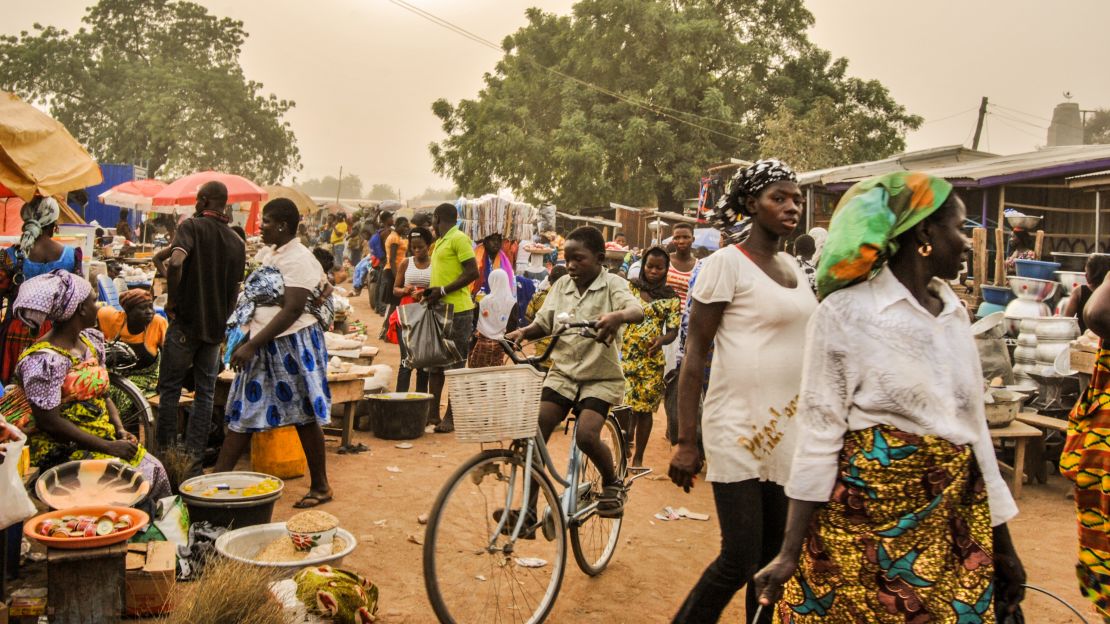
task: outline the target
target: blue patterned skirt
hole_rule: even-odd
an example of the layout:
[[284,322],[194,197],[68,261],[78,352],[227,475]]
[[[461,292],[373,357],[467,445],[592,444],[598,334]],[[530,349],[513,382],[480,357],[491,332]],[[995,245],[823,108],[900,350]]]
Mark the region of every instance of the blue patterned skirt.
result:
[[305,425],[315,421],[324,426],[330,422],[331,396],[326,377],[328,357],[323,334],[318,323],[294,333],[276,338],[259,350],[250,364],[235,377],[228,395],[226,421],[230,430],[239,433],[260,432],[287,425]]

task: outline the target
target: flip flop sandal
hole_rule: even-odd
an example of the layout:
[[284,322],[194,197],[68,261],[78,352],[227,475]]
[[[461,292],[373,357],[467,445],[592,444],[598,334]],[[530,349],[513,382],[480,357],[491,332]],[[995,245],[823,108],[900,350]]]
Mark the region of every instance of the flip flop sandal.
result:
[[[292,506],[297,509],[304,509],[313,508],[331,501],[333,500],[333,495],[320,496],[308,493]],[[307,501],[315,501],[310,503]]]

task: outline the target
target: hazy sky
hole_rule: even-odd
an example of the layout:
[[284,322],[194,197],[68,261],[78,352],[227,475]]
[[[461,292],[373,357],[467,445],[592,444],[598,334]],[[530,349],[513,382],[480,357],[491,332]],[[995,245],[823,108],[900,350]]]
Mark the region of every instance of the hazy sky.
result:
[[[400,188],[407,198],[428,188],[451,185],[433,173],[427,145],[443,136],[429,105],[439,96],[454,101],[475,95],[500,55],[422,19],[385,0],[197,0],[215,14],[242,19],[249,34],[241,60],[247,77],[264,83],[266,91],[297,102],[289,117],[300,144],[303,166],[299,179],[337,174],[339,166],[362,177],[365,187],[381,181]],[[926,124],[908,137],[909,149],[969,143],[981,95],[1004,107],[989,116],[981,148],[998,153],[1026,152],[1043,143],[1052,109],[1069,90],[1082,108],[1110,107],[1110,82],[1106,78],[1105,24],[1110,23],[1110,3],[1100,0],[1045,2],[1041,0],[805,0],[817,20],[810,37],[822,47],[849,59],[851,75],[881,80],[907,109],[926,118]],[[410,2],[495,42],[524,24],[524,10],[531,5],[560,14],[569,13],[574,0],[410,0]],[[37,22],[75,29],[90,0],[0,0],[1,32],[15,33]]]

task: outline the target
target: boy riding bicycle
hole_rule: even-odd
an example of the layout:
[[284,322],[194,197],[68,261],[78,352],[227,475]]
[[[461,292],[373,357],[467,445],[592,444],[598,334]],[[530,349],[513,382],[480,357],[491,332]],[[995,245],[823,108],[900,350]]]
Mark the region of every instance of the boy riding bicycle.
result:
[[544,383],[539,416],[539,426],[545,442],[573,408],[578,418],[576,444],[598,469],[603,481],[603,491],[596,510],[599,516],[613,518],[622,516],[625,496],[624,486],[616,471],[612,455],[599,436],[611,406],[621,404],[625,391],[625,382],[620,361],[620,332],[622,324],[642,322],[643,310],[639,300],[631,293],[625,280],[604,270],[605,240],[600,231],[586,225],[575,230],[567,237],[564,253],[569,275],[554,283],[532,324],[505,335],[506,340],[513,342],[547,336],[555,329],[555,317],[561,313],[573,314],[578,320],[595,319],[596,338],[577,335],[563,335],[550,357],[552,365]]

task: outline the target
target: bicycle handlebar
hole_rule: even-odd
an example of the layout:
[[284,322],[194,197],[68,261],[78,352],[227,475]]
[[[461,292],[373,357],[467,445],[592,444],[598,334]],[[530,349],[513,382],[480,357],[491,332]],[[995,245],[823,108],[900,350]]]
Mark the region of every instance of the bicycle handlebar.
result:
[[499,344],[513,362],[517,364],[527,364],[539,369],[542,362],[548,359],[562,336],[570,329],[581,329],[592,330],[596,328],[596,321],[580,321],[576,322],[565,322],[560,324],[558,329],[547,337],[551,339],[547,347],[541,355],[529,357],[523,355],[519,345],[502,338],[496,339]]

